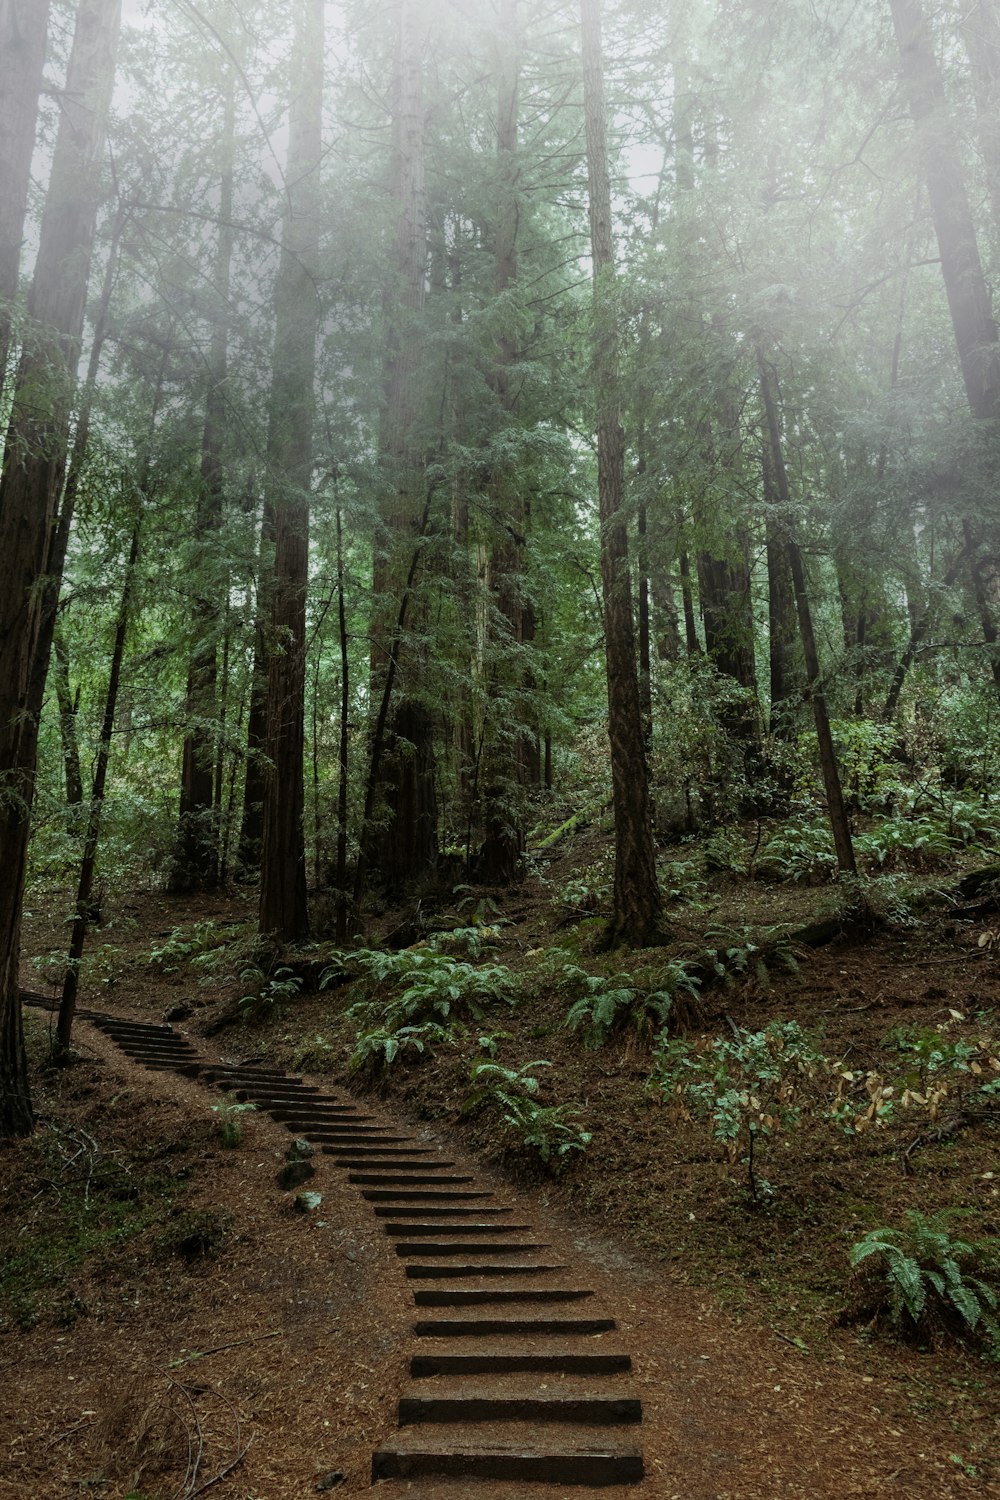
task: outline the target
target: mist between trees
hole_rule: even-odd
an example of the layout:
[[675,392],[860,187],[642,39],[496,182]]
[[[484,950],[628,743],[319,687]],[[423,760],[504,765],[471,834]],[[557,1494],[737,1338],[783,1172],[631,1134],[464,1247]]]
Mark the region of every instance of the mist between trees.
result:
[[995,781],[1000,585],[997,515],[998,338],[990,301],[1000,245],[1000,8],[991,0],[922,11],[914,0],[856,4],[535,4],[535,0],[181,1],[122,11],[121,0],[0,0],[0,859],[0,1132],[31,1130],[18,986],[20,919],[27,877],[76,886],[59,1040],[68,1048],[80,959],[99,887],[154,878],[176,893],[259,879],[261,932],[286,943],[358,933],[370,904],[397,900],[425,881],[517,883],[540,838],[583,809],[611,809],[616,841],[608,943],[656,944],[668,926],[657,878],[656,843],[749,817],[795,817],[809,799],[828,812],[836,869],[857,876],[852,821],[873,765],[895,764],[925,787],[966,784],[988,805]]

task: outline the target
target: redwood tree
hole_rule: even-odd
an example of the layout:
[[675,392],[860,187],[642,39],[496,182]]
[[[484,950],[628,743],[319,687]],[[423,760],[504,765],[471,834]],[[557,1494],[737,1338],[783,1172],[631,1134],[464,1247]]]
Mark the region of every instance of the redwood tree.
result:
[[276,293],[276,321],[269,419],[267,485],[275,519],[275,554],[270,589],[271,607],[267,710],[267,778],[264,805],[259,922],[261,932],[291,942],[309,934],[304,843],[304,741],[306,610],[308,574],[309,500],[313,463],[314,384],[319,307],[316,284],[319,218],[323,74],[324,0],[297,0],[286,182],[286,207]]
[[38,639],[47,547],[64,475],[99,195],[106,122],[121,18],[121,0],[80,0],[28,309],[32,335],[23,350],[17,373],[0,490],[0,842],[5,874],[0,889],[0,1135],[29,1133],[33,1124],[24,1051],[18,977],[21,919],[31,807],[34,789],[39,703],[31,701],[34,659]]
[[615,839],[614,909],[607,941],[649,946],[659,940],[662,907],[656,871],[649,786],[636,661],[627,526],[624,510],[625,440],[621,412],[610,180],[607,148],[599,0],[581,0],[585,116],[592,258],[594,335],[593,374],[597,411],[599,509],[601,525],[601,563]]

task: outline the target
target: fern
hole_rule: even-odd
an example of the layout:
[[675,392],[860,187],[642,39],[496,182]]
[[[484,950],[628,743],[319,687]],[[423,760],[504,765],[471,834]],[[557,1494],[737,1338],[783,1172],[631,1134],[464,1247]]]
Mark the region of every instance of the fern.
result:
[[964,1211],[947,1209],[927,1219],[916,1210],[908,1210],[904,1229],[876,1228],[850,1248],[851,1269],[877,1260],[877,1269],[881,1271],[882,1287],[876,1313],[887,1308],[889,1320],[895,1327],[909,1326],[926,1334],[953,1313],[970,1333],[979,1332],[995,1348],[1000,1348],[1000,1328],[996,1316],[998,1301],[996,1289],[979,1275],[970,1274],[972,1266],[990,1253],[991,1246],[949,1237],[949,1222]]

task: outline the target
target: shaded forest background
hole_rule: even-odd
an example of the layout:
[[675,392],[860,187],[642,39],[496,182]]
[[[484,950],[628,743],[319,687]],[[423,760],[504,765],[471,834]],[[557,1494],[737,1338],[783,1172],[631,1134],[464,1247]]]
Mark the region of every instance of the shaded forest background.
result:
[[996,5],[826,4],[543,5],[532,0],[142,4],[0,0],[0,412],[5,435],[0,513],[0,1131],[32,1128],[20,1014],[20,923],[25,889],[73,891],[58,1043],[67,1050],[86,935],[106,893],[151,880],[183,895],[259,880],[258,930],[281,948],[319,938],[345,946],[381,908],[461,885],[511,886],[538,868],[550,838],[611,808],[615,855],[581,884],[578,909],[603,912],[602,942],[655,946],[693,886],[662,848],[688,837],[716,869],[843,883],[856,910],[900,913],[913,865],[953,863],[996,840],[1000,570],[995,494],[1000,359],[990,296],[1000,250],[1000,10]]

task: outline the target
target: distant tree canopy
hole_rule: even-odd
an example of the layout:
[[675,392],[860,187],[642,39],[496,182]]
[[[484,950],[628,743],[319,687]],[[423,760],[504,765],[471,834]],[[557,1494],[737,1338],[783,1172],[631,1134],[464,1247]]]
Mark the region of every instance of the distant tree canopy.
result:
[[397,899],[443,869],[456,881],[517,882],[543,809],[612,806],[618,855],[608,942],[654,943],[662,929],[654,841],[787,807],[804,764],[828,812],[839,870],[856,870],[844,756],[864,736],[989,790],[1000,685],[1000,540],[996,504],[1000,354],[991,294],[1000,256],[1000,7],[992,0],[922,11],[919,3],[737,6],[692,0],[659,7],[525,0],[190,3],[121,9],[120,0],[0,0],[0,854],[7,879],[0,902],[0,1133],[31,1129],[18,996],[19,920],[29,866],[65,881],[91,845],[91,884],[151,873],[176,892],[260,879],[260,929],[287,943],[326,927],[344,942],[371,900]]

